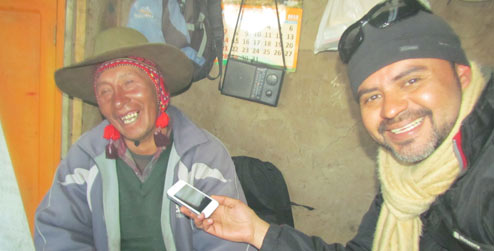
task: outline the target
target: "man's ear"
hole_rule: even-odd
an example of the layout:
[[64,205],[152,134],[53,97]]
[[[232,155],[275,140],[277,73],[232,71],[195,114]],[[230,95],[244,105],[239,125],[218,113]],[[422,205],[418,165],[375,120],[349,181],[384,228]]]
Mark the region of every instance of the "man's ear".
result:
[[467,65],[457,64],[455,64],[455,70],[461,85],[462,90],[468,86],[470,84],[471,80],[471,67]]

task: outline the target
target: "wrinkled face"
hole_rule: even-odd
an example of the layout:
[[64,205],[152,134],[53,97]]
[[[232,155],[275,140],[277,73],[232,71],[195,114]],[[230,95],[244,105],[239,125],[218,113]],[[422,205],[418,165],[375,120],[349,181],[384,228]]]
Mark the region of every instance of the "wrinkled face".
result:
[[155,88],[153,83],[146,73],[139,69],[128,65],[124,65],[111,68],[103,71],[95,81],[95,92],[100,111],[109,122],[121,133],[128,144],[132,141],[138,140],[142,142],[153,139],[153,130],[155,127],[155,123],[157,116],[157,100]]
[[463,85],[458,74],[461,70],[452,66],[450,62],[439,59],[408,59],[399,61],[382,68],[368,77],[361,85],[358,90],[361,113],[364,125],[372,137],[380,144],[392,152],[398,160],[407,163],[415,163],[427,158],[442,142],[448,135],[455,123],[460,109]]

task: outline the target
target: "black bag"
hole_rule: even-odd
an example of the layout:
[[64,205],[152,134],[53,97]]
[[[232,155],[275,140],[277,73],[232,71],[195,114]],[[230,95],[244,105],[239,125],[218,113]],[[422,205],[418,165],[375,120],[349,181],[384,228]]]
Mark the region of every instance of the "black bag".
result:
[[236,156],[231,159],[233,159],[238,177],[245,194],[248,206],[254,210],[258,216],[269,223],[286,224],[294,227],[293,214],[292,216],[291,202],[286,184],[282,174],[271,162],[264,162],[255,158],[243,156]]
[[[164,0],[160,1],[140,0],[136,0],[132,5],[130,10],[128,26],[137,29],[147,37],[150,42],[164,42],[175,46],[181,49],[192,61],[195,67],[193,75],[192,82],[200,80],[206,77],[211,80],[216,79],[222,75],[224,29],[222,15],[221,0]],[[210,72],[214,63],[215,59],[218,59],[219,67],[219,73],[215,76],[210,76]]]

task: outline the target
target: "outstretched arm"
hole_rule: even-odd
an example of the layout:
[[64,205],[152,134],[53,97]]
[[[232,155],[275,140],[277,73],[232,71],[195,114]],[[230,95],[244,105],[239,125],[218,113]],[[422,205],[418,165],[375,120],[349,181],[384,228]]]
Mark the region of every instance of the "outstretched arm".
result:
[[243,203],[237,200],[221,196],[211,196],[221,204],[216,210],[208,219],[204,219],[204,215],[197,215],[191,212],[186,207],[181,207],[181,212],[193,219],[197,227],[212,235],[232,241],[249,243],[259,249],[268,250],[321,251],[367,251],[371,249],[376,224],[382,202],[382,196],[378,194],[371,205],[368,212],[364,216],[356,236],[346,244],[334,243],[329,244],[317,236],[309,236],[287,225],[278,225],[274,224],[270,225],[258,217],[253,210]]
[[262,245],[265,236],[269,228],[269,224],[258,217],[252,209],[251,209],[244,203],[242,201],[223,196],[217,196],[213,195],[212,197],[219,202],[219,206],[209,218],[205,219],[203,214],[197,215],[192,212],[185,207],[181,207],[181,212],[194,220],[195,224],[198,228],[201,228],[208,233],[227,240],[238,242],[245,242],[250,244],[259,249]]

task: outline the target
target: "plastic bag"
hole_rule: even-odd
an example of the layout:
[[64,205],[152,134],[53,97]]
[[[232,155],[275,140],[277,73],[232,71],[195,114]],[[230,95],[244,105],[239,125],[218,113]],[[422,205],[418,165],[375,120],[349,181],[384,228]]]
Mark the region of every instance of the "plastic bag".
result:
[[314,53],[318,53],[324,51],[332,51],[337,50],[338,42],[341,35],[347,27],[358,20],[374,6],[383,0],[328,0],[323,16],[320,23],[314,46]]

